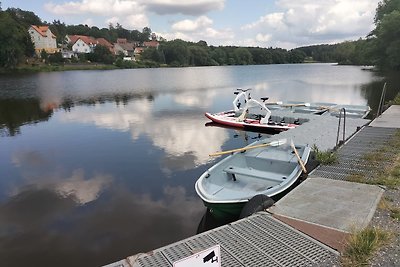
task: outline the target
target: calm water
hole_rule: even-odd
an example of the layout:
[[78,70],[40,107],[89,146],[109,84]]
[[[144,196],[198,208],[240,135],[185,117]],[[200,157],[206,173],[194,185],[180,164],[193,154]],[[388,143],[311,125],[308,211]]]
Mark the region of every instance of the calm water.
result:
[[[384,79],[358,67],[323,64],[281,65],[94,71],[78,71],[0,76],[0,263],[4,266],[96,266],[109,263],[139,252],[146,252],[194,234],[205,209],[194,190],[194,183],[201,173],[218,160],[209,158],[208,154],[219,150],[239,147],[252,142],[260,136],[256,134],[215,127],[206,127],[204,113],[231,109],[234,88],[253,88],[252,97],[269,96],[271,100],[294,100],[312,102],[333,102],[345,104],[367,104],[376,109]],[[400,82],[389,79],[388,97],[393,97]]]

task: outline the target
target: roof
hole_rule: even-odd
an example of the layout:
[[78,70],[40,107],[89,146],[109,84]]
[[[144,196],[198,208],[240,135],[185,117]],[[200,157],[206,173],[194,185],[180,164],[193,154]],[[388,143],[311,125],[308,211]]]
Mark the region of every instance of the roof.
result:
[[135,46],[134,43],[119,43],[118,45],[123,49],[127,51],[133,51],[135,50]]
[[83,41],[85,43],[89,45],[96,44],[96,43],[95,39],[88,36],[82,35],[68,35],[69,39],[72,41],[69,41],[73,44],[75,44],[79,39]]
[[157,41],[152,40],[152,41],[145,42],[142,44],[146,47],[157,47],[159,46],[159,42]]
[[134,53],[142,53],[144,50],[144,48],[142,47],[136,47],[134,51]]
[[127,43],[127,39],[125,38],[118,38],[117,41],[118,45],[119,44]]
[[97,44],[100,45],[104,46],[108,48],[110,48],[114,46],[104,38],[99,38],[97,39],[96,40]]
[[56,38],[54,34],[53,34],[50,29],[49,31],[49,26],[43,26],[31,25],[32,28],[36,31],[42,36],[45,37],[49,37],[47,36],[48,30],[51,34],[51,37],[54,38]]
[[70,39],[70,43],[75,44],[79,39],[81,40],[88,45],[100,45],[104,46],[108,48],[112,48],[114,46],[104,38],[100,38],[96,39],[89,36],[81,35],[68,35],[69,39]]

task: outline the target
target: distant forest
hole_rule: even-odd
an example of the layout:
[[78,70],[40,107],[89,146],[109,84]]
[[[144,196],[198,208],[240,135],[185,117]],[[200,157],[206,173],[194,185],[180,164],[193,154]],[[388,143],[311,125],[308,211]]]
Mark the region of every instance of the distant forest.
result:
[[[145,66],[201,66],[226,65],[275,64],[313,62],[336,62],[340,64],[367,65],[374,65],[381,69],[394,70],[400,70],[400,0],[383,0],[377,7],[374,21],[376,28],[367,36],[355,41],[349,41],[330,45],[326,44],[301,47],[290,50],[279,48],[274,48],[223,46],[210,46],[205,41],[191,42],[177,39],[168,41],[160,37],[160,45],[157,49],[148,47],[142,54],[141,61],[146,62]],[[53,33],[57,36],[57,43],[62,44],[67,34],[75,34],[91,36],[97,38],[102,37],[113,43],[120,37],[132,41],[144,42],[149,40],[152,32],[150,28],[146,27],[141,31],[137,30],[126,30],[121,24],[114,25],[110,24],[108,28],[90,27],[86,25],[66,25],[58,20],[49,23],[42,20],[33,12],[12,8],[2,11],[0,1],[0,68],[7,69],[13,69],[24,63],[26,59],[34,56],[34,49],[27,30],[30,25],[48,25]],[[105,49],[97,49],[90,55],[84,55],[80,60],[89,60],[93,62],[112,63],[119,67],[136,67],[138,63],[124,62],[120,55],[103,55],[110,52]],[[63,61],[60,55],[42,55],[50,63]],[[107,62],[103,62],[105,58],[107,58]]]

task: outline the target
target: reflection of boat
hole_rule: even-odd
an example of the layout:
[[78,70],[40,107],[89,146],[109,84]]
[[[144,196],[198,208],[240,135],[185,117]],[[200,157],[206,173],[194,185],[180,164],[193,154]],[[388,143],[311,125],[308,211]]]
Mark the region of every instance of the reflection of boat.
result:
[[[227,157],[203,173],[197,181],[195,185],[195,189],[197,193],[216,218],[223,218],[237,216],[241,211],[243,207],[253,196],[262,194],[267,196],[272,197],[286,191],[294,184],[301,174],[302,170],[297,158],[291,146],[286,144],[278,144],[277,146],[259,147],[236,153]],[[310,147],[308,146],[295,146],[303,162],[306,163],[310,153]],[[250,146],[257,146],[264,143],[257,141]]]
[[205,113],[205,116],[215,123],[232,127],[252,130],[260,129],[279,132],[294,128],[298,125],[296,121],[288,122],[282,118],[278,121],[271,119],[271,111],[266,106],[265,101],[269,98],[262,98],[263,103],[260,102],[251,98],[249,91],[250,89],[242,90],[244,89],[238,89],[239,91],[235,92],[236,96],[233,102],[233,110],[216,113]]
[[269,132],[268,131],[264,131],[256,130],[258,131],[246,130],[242,129],[228,126],[219,124],[214,122],[209,122],[205,123],[206,128],[207,127],[216,127],[221,128],[230,129],[234,130],[235,134],[234,133],[233,138],[238,138],[236,137],[242,136],[245,141],[247,141],[251,139],[255,140],[259,140],[263,138],[264,137],[270,136]]

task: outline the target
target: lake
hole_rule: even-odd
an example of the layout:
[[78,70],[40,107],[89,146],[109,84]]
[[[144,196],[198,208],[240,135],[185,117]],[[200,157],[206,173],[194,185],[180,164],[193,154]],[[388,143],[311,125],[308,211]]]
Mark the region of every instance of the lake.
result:
[[219,160],[208,156],[211,152],[245,146],[266,135],[204,125],[209,121],[203,116],[206,111],[214,112],[231,109],[235,88],[252,88],[252,98],[269,96],[271,101],[288,100],[311,102],[333,102],[343,104],[368,104],[376,111],[384,82],[388,82],[387,98],[393,98],[400,84],[399,78],[381,77],[360,67],[325,64],[298,64],[292,65],[238,66],[214,67],[144,69],[100,71],[75,71],[29,74],[0,75],[0,262],[5,266],[97,266],[107,264],[140,252],[145,252],[196,234],[197,227],[206,210],[194,189],[194,183],[203,172]]

